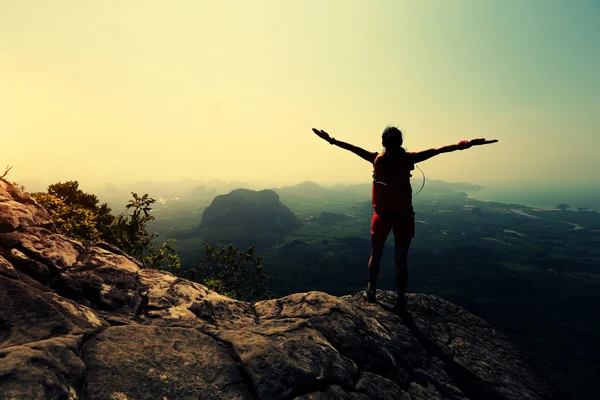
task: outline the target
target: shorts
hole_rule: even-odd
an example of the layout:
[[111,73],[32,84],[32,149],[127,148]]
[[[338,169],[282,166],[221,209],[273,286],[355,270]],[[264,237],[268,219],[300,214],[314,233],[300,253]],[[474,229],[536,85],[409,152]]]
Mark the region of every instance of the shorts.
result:
[[386,213],[379,213],[374,212],[371,223],[371,234],[378,237],[386,237],[393,230],[394,237],[398,239],[406,239],[413,238],[415,234],[415,221],[414,212]]

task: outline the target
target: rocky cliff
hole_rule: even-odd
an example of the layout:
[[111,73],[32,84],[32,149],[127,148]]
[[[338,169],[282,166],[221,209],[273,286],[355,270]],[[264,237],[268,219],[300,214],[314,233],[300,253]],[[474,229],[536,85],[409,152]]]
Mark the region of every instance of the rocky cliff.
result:
[[50,216],[21,190],[0,180],[0,399],[401,399],[548,399],[561,398],[503,335],[482,320],[439,298],[417,294],[408,296],[409,317],[402,319],[389,311],[395,294],[381,292],[381,305],[367,304],[361,295],[336,297],[320,292],[300,293],[252,304],[236,301],[161,271],[144,269],[120,250],[103,243],[88,245],[51,232]]

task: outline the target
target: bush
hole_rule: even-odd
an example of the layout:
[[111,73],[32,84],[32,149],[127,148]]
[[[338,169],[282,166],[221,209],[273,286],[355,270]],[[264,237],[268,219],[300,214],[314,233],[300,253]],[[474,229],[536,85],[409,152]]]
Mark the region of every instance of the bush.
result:
[[157,248],[151,241],[159,235],[155,233],[149,234],[146,226],[155,219],[150,213],[150,205],[156,201],[145,194],[141,197],[132,192],[133,198],[126,206],[126,212],[115,217],[106,203],[100,205],[98,199],[95,195],[86,193],[81,190],[77,181],[69,181],[53,184],[48,186],[47,192],[39,192],[29,194],[48,211],[54,222],[54,232],[90,243],[102,241],[115,245],[140,262],[144,268],[167,269],[175,273],[180,269],[180,261],[174,246],[174,240],[163,241]]
[[186,270],[183,276],[191,280],[198,282],[219,293],[229,297],[243,301],[254,301],[270,297],[265,282],[268,277],[263,268],[261,257],[255,254],[253,247],[249,248],[247,252],[243,252],[231,244],[218,250],[213,246],[205,244],[205,255],[199,259],[198,267]]
[[59,183],[48,186],[47,192],[39,192],[29,194],[48,211],[55,225],[54,232],[87,242],[94,242],[102,240],[110,243],[114,243],[110,226],[114,217],[111,214],[111,210],[106,203],[100,205],[98,198],[94,195],[85,193],[79,189],[78,181],[70,181],[63,183]]

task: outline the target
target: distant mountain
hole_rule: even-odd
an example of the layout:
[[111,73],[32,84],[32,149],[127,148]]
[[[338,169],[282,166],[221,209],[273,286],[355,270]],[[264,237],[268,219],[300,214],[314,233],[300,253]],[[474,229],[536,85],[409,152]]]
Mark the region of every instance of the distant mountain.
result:
[[233,243],[240,247],[246,247],[253,246],[259,250],[278,243],[286,235],[300,226],[295,214],[285,205],[281,202],[277,193],[271,190],[256,191],[248,189],[237,189],[228,194],[216,196],[209,207],[203,212],[199,228],[201,236],[212,243],[223,244]]
[[230,182],[223,181],[216,179],[209,179],[206,185],[207,189],[212,190],[216,190],[220,194],[226,194],[236,189],[241,188],[252,188],[255,186],[248,182],[241,181],[237,180],[229,181]]
[[304,182],[291,186],[287,186],[279,188],[273,188],[272,190],[276,192],[281,196],[294,196],[309,197],[313,199],[326,197],[332,195],[332,191],[316,183],[309,181],[304,181]]
[[318,212],[325,210],[338,212],[358,202],[362,201],[370,195],[370,191],[367,195],[350,191],[336,190],[330,189],[309,181],[305,181],[297,185],[271,189],[280,195],[281,200],[297,213]]
[[[480,191],[484,186],[462,182],[449,182],[438,180],[430,179],[426,177],[423,190],[432,193],[437,192],[441,190],[446,191],[465,191],[469,192]],[[353,184],[345,185],[339,184],[323,188],[333,191],[349,192],[358,195],[363,195],[370,196],[372,182],[367,183]],[[413,173],[413,177],[411,180],[411,185],[414,192],[418,191],[423,184],[423,178],[417,170],[417,173]]]
[[353,184],[337,184],[326,188],[330,190],[337,192],[347,192],[368,199],[371,195],[371,190],[372,182],[367,183]]
[[217,189],[207,189],[207,187],[203,185],[198,185],[200,186],[196,186],[189,191],[188,196],[192,198],[193,199],[198,199],[213,198],[218,194],[216,190]]
[[[426,178],[425,187],[445,189],[456,191],[465,191],[469,192],[478,191],[484,188],[482,185],[473,184],[466,182],[449,182],[437,180],[430,179]],[[423,179],[414,174],[413,183],[413,189],[415,184],[417,180],[420,188]]]

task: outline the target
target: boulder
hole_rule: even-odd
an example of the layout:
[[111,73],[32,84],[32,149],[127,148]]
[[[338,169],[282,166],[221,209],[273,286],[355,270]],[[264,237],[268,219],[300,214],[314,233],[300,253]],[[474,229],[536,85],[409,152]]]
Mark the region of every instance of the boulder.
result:
[[32,226],[51,227],[53,223],[51,218],[47,211],[28,195],[16,186],[0,178],[0,232],[10,232],[25,227]]

